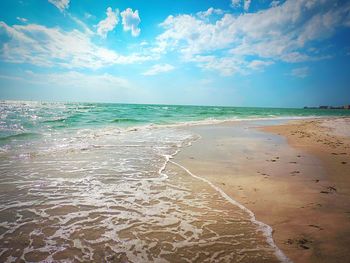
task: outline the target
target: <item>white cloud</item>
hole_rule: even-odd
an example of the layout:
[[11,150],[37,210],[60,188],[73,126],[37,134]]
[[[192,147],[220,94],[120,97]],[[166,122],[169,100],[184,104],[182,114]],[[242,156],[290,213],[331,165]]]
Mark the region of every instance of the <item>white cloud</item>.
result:
[[48,2],[52,3],[54,5],[62,12],[66,9],[70,8],[69,7],[70,0],[48,0]]
[[207,19],[214,14],[218,15],[222,15],[224,12],[224,11],[220,9],[216,9],[212,7],[209,8],[209,9],[205,11],[197,12],[197,16],[202,19]]
[[20,17],[16,17],[16,19],[24,23],[28,22],[28,19]]
[[[152,51],[161,53],[174,52],[180,52],[186,61],[193,62],[193,58],[197,56],[214,57],[209,64],[207,60],[198,62],[198,66],[223,69],[222,73],[237,72],[237,65],[245,67],[250,66],[247,60],[254,56],[257,60],[282,61],[291,63],[328,58],[324,54],[311,54],[306,50],[314,44],[332,36],[338,27],[347,26],[350,9],[350,2],[333,0],[315,0],[311,1],[301,0],[288,0],[281,4],[255,13],[245,13],[240,15],[226,14],[214,21],[204,20],[194,15],[183,14],[175,16],[169,16],[160,25],[165,31],[156,38],[157,45]],[[232,1],[233,6],[243,2]],[[218,65],[227,65],[223,67]]]
[[172,65],[166,64],[158,64],[153,66],[148,70],[142,74],[148,76],[154,75],[158,75],[157,74],[171,71],[175,69]]
[[5,22],[0,22],[0,34],[5,34],[5,40],[0,51],[0,58],[6,62],[17,63],[28,63],[36,65],[49,67],[54,66],[58,66],[66,68],[90,68],[95,69],[116,64],[127,64],[141,62],[154,59],[148,55],[146,56],[141,54],[133,53],[126,56],[119,54],[112,50],[98,46],[91,42],[90,35],[76,30],[68,31],[64,31],[58,28],[50,28],[40,25],[33,24],[8,26]]
[[132,36],[137,37],[140,33],[140,28],[138,28],[138,26],[141,21],[139,15],[138,10],[134,10],[136,11],[134,13],[131,8],[127,8],[127,9],[122,12],[121,11],[122,21],[124,31],[131,31]]
[[280,3],[280,1],[278,0],[273,0],[270,4],[271,7],[275,7],[279,5]]
[[249,9],[251,2],[251,0],[244,0],[244,10],[247,12]]
[[249,69],[250,68],[256,70],[258,70],[270,65],[274,63],[271,61],[254,60],[252,61],[248,64]]
[[83,29],[86,34],[90,35],[94,35],[94,32],[81,20],[74,16],[69,13],[67,13],[68,17],[69,17],[78,25]]
[[283,54],[280,56],[281,60],[286,61],[284,62],[295,63],[311,60],[312,60],[309,55],[298,53],[300,52],[291,52],[289,53]]
[[249,9],[251,2],[251,0],[232,0],[231,3],[232,7],[236,8],[241,6],[242,5],[244,10],[247,12]]
[[73,88],[96,88],[101,89],[112,88],[116,89],[121,88],[127,88],[131,86],[131,85],[127,79],[122,78],[110,75],[111,74],[85,74],[78,72],[74,71],[70,71],[61,73],[50,73],[46,74],[42,73],[34,73],[30,71],[26,72],[24,80],[32,83],[39,84],[59,86],[63,86]]
[[199,67],[205,70],[213,70],[217,71],[223,76],[228,76],[232,75],[236,73],[245,74],[247,74],[247,71],[245,69],[245,62],[239,59],[232,57],[224,57],[206,56],[202,56],[198,55],[196,56],[191,58],[191,61],[197,63]]
[[113,30],[115,28],[119,21],[118,14],[119,16],[119,11],[117,8],[114,13],[111,7],[108,7],[106,13],[107,17],[103,20],[100,21],[97,25],[97,34],[103,37],[104,38],[106,37],[108,32]]
[[130,83],[127,79],[110,75],[111,74],[85,74],[78,72],[74,71],[70,71],[61,73],[35,73],[31,71],[27,71],[18,76],[14,75],[0,75],[0,78],[26,82],[34,84],[41,85],[63,86],[71,88],[96,88],[100,89],[113,88],[127,88],[132,87]]
[[291,71],[290,75],[300,78],[304,78],[308,76],[309,74],[309,68],[307,67],[303,67],[299,68],[296,68]]
[[[42,99],[69,100],[77,100],[77,94],[80,94],[80,100],[87,101],[105,101],[114,102],[118,101],[131,102],[140,102],[146,98],[147,98],[148,92],[147,87],[140,88],[137,84],[126,78],[118,76],[114,74],[91,72],[67,71],[61,72],[47,73],[27,71],[23,71],[19,69],[15,74],[0,75],[0,79],[3,79],[2,82],[6,81],[7,85],[12,86],[20,85],[27,88],[32,89],[42,88],[47,91],[40,94]],[[49,92],[47,89],[49,86]]]
[[95,18],[95,16],[87,12],[84,13],[84,18],[89,19],[91,18]]
[[165,32],[158,36],[157,39],[158,48],[159,52],[164,52],[176,48],[176,49],[180,47],[180,51],[183,53],[193,54],[200,53],[203,51],[213,49],[217,46],[217,43],[212,42],[211,37],[212,39],[215,29],[215,25],[206,22],[193,16],[189,15],[180,15],[178,16],[169,16],[160,26],[166,29]]
[[232,4],[233,7],[237,7],[241,5],[240,4],[241,0],[232,0],[231,4]]

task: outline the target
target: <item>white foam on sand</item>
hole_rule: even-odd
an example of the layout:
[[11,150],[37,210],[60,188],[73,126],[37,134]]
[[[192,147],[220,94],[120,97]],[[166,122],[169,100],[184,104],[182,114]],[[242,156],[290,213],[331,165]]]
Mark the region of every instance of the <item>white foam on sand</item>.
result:
[[230,203],[238,207],[244,211],[249,215],[250,219],[251,222],[257,225],[260,231],[262,231],[269,245],[274,249],[276,257],[282,262],[287,263],[291,263],[292,261],[278,248],[273,239],[272,235],[273,229],[268,225],[264,223],[257,220],[256,221],[255,215],[253,212],[226,194],[223,190],[216,186],[208,180],[194,174],[185,167],[173,161],[169,160],[171,163],[179,167],[193,177],[206,183],[214,189],[225,199]]

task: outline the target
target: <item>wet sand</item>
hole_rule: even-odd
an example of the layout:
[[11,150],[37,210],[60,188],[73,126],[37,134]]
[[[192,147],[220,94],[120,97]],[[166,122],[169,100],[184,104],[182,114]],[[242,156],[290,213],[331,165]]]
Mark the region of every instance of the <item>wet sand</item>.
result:
[[[2,175],[0,189],[1,212],[0,217],[0,262],[54,262],[58,261],[91,262],[224,262],[258,263],[288,262],[280,250],[275,248],[275,243],[293,262],[346,262],[349,257],[349,179],[346,174],[349,169],[349,140],[338,136],[348,136],[347,119],[336,119],[336,126],[332,120],[311,120],[276,126],[265,126],[282,123],[278,121],[236,122],[212,125],[191,126],[173,129],[155,129],[148,133],[135,130],[126,134],[103,133],[89,143],[95,146],[88,148],[71,147],[58,151],[42,153],[30,148],[30,154],[20,158],[16,155],[2,156],[1,162]],[[190,147],[184,147],[197,138],[193,132],[202,136]],[[265,223],[274,228],[273,241],[271,237],[271,230]],[[144,140],[149,144],[139,145],[134,143]],[[129,161],[131,165],[124,169],[125,161]],[[136,153],[138,158],[128,158]],[[114,138],[120,138],[117,145]]]
[[113,262],[117,263],[138,262],[212,262],[267,263],[278,262],[278,251],[263,234],[271,231],[266,225],[256,224],[249,212],[231,204],[231,200],[205,182],[186,172],[184,168],[168,161],[182,146],[186,146],[197,137],[181,129],[156,128],[148,131],[136,130],[125,134],[101,133],[94,139],[89,139],[90,147],[79,148],[74,144],[70,147],[48,152],[35,151],[36,147],[31,147],[28,155],[25,150],[19,149],[20,154],[25,154],[26,158],[21,158],[13,153],[0,156],[1,179],[0,183],[0,262]]
[[350,255],[348,247],[350,243],[350,173],[350,157],[349,138],[338,136],[348,129],[343,126],[348,124],[347,119],[340,130],[335,131],[331,130],[333,120],[308,120],[306,121],[295,121],[287,124],[267,126],[269,122],[246,122],[190,127],[189,129],[203,137],[190,147],[184,149],[176,156],[174,160],[188,169],[194,174],[208,180],[235,200],[242,204],[255,213],[257,219],[271,226],[274,230],[273,237],[279,248],[294,262],[346,262]]

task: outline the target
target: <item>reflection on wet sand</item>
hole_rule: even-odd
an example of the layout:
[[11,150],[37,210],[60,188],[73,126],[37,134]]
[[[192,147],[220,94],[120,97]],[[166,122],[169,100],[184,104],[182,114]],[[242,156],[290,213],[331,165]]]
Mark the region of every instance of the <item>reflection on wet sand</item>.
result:
[[82,261],[105,262],[269,262],[278,261],[275,255],[275,249],[267,242],[263,232],[259,231],[259,227],[251,221],[250,215],[239,207],[232,204],[208,184],[191,176],[181,168],[166,161],[183,146],[187,144],[196,137],[189,132],[175,129],[136,130],[126,133],[105,132],[90,137],[89,145],[76,144],[74,140],[63,148],[53,144],[43,150],[43,145],[16,150],[1,156],[1,168],[0,261],[9,262],[15,260],[36,262],[41,261],[53,261],[76,262]]

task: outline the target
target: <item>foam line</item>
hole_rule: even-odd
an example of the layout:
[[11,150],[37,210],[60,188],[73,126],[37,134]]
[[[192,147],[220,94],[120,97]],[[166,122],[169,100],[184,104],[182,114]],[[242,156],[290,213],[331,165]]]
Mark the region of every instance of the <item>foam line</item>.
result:
[[[119,133],[125,132],[134,132],[140,130],[150,130],[162,128],[180,128],[192,126],[210,125],[227,123],[234,122],[262,121],[287,121],[298,120],[317,119],[328,118],[325,116],[278,116],[274,117],[256,117],[238,118],[236,117],[223,119],[219,119],[211,118],[202,120],[194,121],[187,121],[179,122],[164,124],[156,124],[152,123],[148,124],[132,126],[125,128],[118,127],[114,127],[111,129],[118,130]],[[110,127],[106,128],[107,130],[112,128]]]
[[247,213],[250,217],[250,221],[258,226],[260,231],[262,231],[269,245],[275,250],[275,254],[276,256],[281,262],[286,263],[292,263],[292,261],[278,248],[273,239],[272,235],[273,229],[268,225],[260,221],[256,220],[255,215],[254,213],[243,205],[236,201],[226,194],[223,190],[216,186],[208,180],[194,174],[185,167],[171,160],[169,160],[169,162],[179,167],[193,177],[206,183],[212,187],[215,190],[225,199],[232,204],[238,207]]

